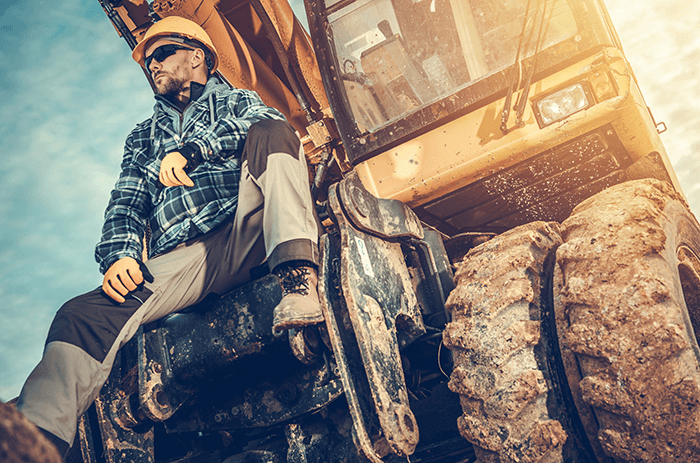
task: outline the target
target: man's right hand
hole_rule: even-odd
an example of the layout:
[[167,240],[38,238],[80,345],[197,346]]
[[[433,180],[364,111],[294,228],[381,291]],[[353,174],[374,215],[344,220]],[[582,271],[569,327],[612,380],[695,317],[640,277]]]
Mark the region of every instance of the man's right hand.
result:
[[187,159],[178,152],[174,151],[166,155],[161,162],[159,177],[160,182],[166,187],[185,186],[190,187],[195,186],[193,182],[184,170],[187,164]]
[[121,303],[125,302],[124,296],[133,291],[145,280],[138,261],[131,257],[124,257],[112,264],[104,276],[102,288],[105,293],[116,302]]

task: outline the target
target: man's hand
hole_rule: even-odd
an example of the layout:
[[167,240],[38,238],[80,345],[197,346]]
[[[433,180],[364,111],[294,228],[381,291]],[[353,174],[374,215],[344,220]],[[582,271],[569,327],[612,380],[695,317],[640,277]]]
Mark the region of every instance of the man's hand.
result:
[[195,186],[193,182],[185,172],[184,168],[187,164],[187,159],[178,152],[171,152],[164,157],[161,163],[159,175],[159,179],[162,184],[167,187],[182,186],[186,186],[190,187]]
[[144,277],[138,261],[131,257],[124,257],[112,264],[105,274],[102,287],[103,291],[111,298],[119,303],[125,302],[125,296],[130,292],[135,290],[139,284],[143,283]]

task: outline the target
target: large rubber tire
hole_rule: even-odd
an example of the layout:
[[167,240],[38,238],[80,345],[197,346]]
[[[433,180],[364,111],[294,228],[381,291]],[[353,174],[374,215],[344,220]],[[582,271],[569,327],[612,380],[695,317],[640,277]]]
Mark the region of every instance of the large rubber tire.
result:
[[12,405],[0,402],[0,462],[5,463],[61,463],[61,459],[53,444],[25,417]]
[[558,315],[562,350],[571,350],[578,361],[581,381],[571,387],[594,411],[598,426],[597,435],[604,451],[618,462],[683,462],[700,461],[700,352],[693,324],[698,330],[700,317],[700,227],[681,196],[665,183],[654,180],[640,180],[615,186],[581,203],[562,225],[561,233],[565,243],[557,249],[557,260],[561,281],[556,298],[560,301]]
[[555,223],[534,222],[506,232],[470,251],[458,266],[455,277],[456,286],[446,302],[453,316],[443,335],[444,344],[453,351],[454,367],[449,384],[450,389],[460,395],[463,415],[457,420],[461,435],[474,444],[479,462],[515,462],[526,463],[563,462],[562,451],[567,435],[560,422],[550,416],[547,408],[551,388],[540,338],[541,296],[541,275],[546,256],[562,242]]

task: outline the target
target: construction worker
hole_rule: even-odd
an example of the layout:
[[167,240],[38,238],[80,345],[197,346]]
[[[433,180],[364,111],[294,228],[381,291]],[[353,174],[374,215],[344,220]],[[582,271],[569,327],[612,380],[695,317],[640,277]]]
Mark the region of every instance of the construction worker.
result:
[[[87,410],[108,377],[117,351],[135,334],[139,326],[192,305],[211,293],[221,294],[251,280],[250,271],[266,263],[278,275],[284,296],[274,313],[273,329],[277,332],[323,321],[317,291],[318,229],[311,200],[305,156],[298,136],[279,111],[266,106],[255,92],[230,88],[212,75],[220,61],[211,39],[199,25],[179,17],[168,17],[152,25],[131,56],[150,73],[157,93],[153,117],[137,125],[127,138],[121,170],[106,211],[101,240],[94,251],[104,277],[102,287],[65,303],[51,325],[42,360],[24,384],[17,406],[65,454],[73,442],[79,416]],[[147,227],[150,231],[147,262],[142,261],[142,243]]]

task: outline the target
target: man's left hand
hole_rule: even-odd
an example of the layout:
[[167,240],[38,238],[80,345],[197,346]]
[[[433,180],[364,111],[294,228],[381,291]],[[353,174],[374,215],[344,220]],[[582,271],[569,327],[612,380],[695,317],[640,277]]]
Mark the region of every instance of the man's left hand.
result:
[[162,184],[167,187],[182,186],[186,186],[190,187],[195,186],[193,182],[185,172],[184,169],[187,164],[187,159],[178,152],[171,152],[164,157],[161,163],[159,175],[159,179]]

